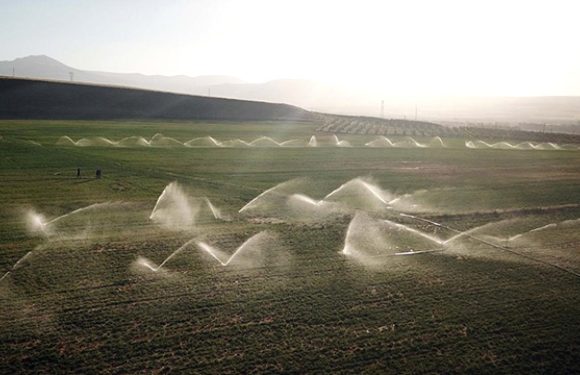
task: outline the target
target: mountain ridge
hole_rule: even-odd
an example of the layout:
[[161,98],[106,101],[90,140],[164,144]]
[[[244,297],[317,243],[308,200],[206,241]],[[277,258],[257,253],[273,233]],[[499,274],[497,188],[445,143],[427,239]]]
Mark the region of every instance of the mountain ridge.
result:
[[[165,79],[169,80],[182,79],[189,80],[193,82],[200,81],[202,85],[210,85],[230,83],[244,83],[244,81],[236,77],[224,75],[202,75],[198,76],[174,75],[145,74],[136,72],[128,73],[82,70],[65,64],[47,55],[32,55],[8,61],[0,61],[0,75],[8,76],[12,76],[12,68],[15,68],[14,72],[16,77],[23,78],[48,78],[64,80],[70,79],[69,73],[72,72],[77,74],[90,75],[96,75],[102,77],[114,77],[121,80],[125,77],[137,77],[147,79]],[[43,72],[44,77],[36,76],[38,68],[42,66],[59,69],[59,71]],[[109,83],[114,83],[117,81],[112,81]]]
[[[13,76],[13,66],[17,77],[44,79],[81,82],[202,96],[207,96],[277,103],[286,103],[317,112],[321,112],[360,116],[379,116],[387,118],[404,118],[453,123],[469,126],[474,123],[536,129],[545,125],[571,128],[566,131],[580,131],[580,96],[490,97],[456,97],[452,96],[432,97],[422,97],[418,96],[402,97],[331,85],[315,81],[300,79],[281,79],[258,83],[247,83],[236,77],[220,75],[212,75],[192,77],[184,75],[167,76],[161,75],[147,75],[139,73],[114,73],[98,71],[85,71],[71,67],[45,55],[36,55],[0,62],[0,75]],[[384,101],[384,112],[380,109]]]

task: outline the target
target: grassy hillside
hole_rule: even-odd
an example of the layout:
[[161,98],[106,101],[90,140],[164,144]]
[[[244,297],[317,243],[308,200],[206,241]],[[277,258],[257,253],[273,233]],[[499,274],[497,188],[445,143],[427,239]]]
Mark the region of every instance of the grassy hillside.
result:
[[290,105],[185,95],[135,89],[60,82],[9,78],[0,78],[0,118],[9,119],[144,119],[152,118],[161,119],[184,119],[255,120],[308,120],[311,116],[307,111]]

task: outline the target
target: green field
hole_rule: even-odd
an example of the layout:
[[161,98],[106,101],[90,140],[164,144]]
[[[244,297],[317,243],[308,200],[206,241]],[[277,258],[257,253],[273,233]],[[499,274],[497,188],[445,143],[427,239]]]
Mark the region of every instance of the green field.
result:
[[[32,121],[0,121],[0,277],[9,271],[0,284],[0,373],[252,373],[275,372],[308,373],[580,373],[580,236],[580,155],[580,151],[474,150],[463,147],[465,139],[444,139],[450,148],[375,149],[361,146],[375,138],[370,135],[338,135],[358,147],[234,148],[136,147],[121,148],[57,146],[58,138],[153,136],[158,132],[183,142],[196,137],[251,140],[265,135],[280,141],[293,138],[307,141],[314,134],[324,143],[332,134],[315,134],[316,123],[257,123]],[[417,205],[394,209],[362,204],[354,189],[340,199],[340,211],[318,216],[299,205],[290,212],[284,203],[290,194],[303,194],[317,200],[357,177]],[[148,218],[165,187],[173,181],[201,207],[197,218],[187,227],[164,226]],[[341,253],[354,212],[366,218],[355,241],[383,236],[385,255],[375,245],[371,265]],[[266,230],[268,237],[229,266],[222,266],[195,244],[205,242],[230,254],[249,237]],[[439,238],[448,238],[456,232],[490,224],[450,246],[436,246],[410,233],[380,228],[385,219]],[[266,190],[289,180],[294,180],[254,211],[240,214],[238,210]],[[155,273],[138,262],[141,256],[157,265],[190,239],[196,240]],[[110,202],[72,214],[39,231],[34,219],[46,222],[86,206]],[[409,256],[393,256],[394,250],[442,250]],[[209,214],[203,196],[222,212],[218,220]],[[444,228],[401,215],[403,211],[441,224]],[[104,178],[94,179],[95,168],[102,168]]]

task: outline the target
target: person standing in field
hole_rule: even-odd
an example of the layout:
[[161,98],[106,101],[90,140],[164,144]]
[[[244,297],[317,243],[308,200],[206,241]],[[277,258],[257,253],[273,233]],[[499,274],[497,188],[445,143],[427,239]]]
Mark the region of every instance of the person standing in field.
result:
[[96,178],[99,179],[101,178],[102,173],[100,168],[97,168],[96,173]]
[[81,169],[79,168],[77,168],[77,178],[80,178],[81,176]]

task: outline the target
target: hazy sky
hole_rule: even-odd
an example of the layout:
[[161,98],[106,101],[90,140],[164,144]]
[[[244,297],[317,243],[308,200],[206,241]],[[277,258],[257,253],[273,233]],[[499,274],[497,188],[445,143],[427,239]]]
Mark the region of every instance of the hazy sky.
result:
[[580,1],[512,1],[508,0],[462,1],[401,1],[231,0],[158,0],[54,0],[0,0],[0,61],[34,54],[46,54],[79,69],[173,75],[229,74],[252,82],[283,78],[300,78],[378,88],[383,92],[407,95],[580,95]]

